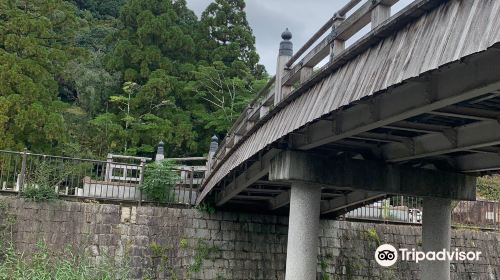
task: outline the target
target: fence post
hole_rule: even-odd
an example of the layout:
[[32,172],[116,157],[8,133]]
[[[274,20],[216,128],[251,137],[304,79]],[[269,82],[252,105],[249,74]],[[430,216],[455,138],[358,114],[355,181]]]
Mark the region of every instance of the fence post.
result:
[[142,189],[141,189],[143,185],[144,179],[145,164],[145,160],[143,159],[141,159],[140,168],[140,172],[139,189],[138,187],[139,195],[138,206],[141,206],[142,202]]
[[194,180],[194,166],[191,167],[190,175],[190,179],[189,186],[190,184],[189,199],[189,204],[191,205],[193,204],[192,201],[193,186]]
[[25,180],[26,174],[27,156],[27,148],[25,148],[22,155],[22,161],[20,177],[19,184],[18,192],[18,196],[22,195],[21,194],[22,189],[23,191]]
[[494,228],[498,228],[497,211],[497,209],[500,204],[497,202],[493,202],[493,220]]
[[110,182],[111,180],[112,172],[112,168],[111,168],[113,160],[113,158],[112,154],[108,154],[107,156],[107,160],[105,176],[105,180],[106,182]]

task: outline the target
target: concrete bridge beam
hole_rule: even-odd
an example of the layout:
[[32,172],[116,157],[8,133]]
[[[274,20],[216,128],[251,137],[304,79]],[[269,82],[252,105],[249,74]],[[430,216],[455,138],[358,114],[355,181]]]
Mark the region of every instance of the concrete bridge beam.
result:
[[287,255],[285,280],[316,280],[319,226],[321,190],[318,186],[296,181],[291,184],[289,227],[288,232]]
[[[422,244],[422,248],[425,253],[431,251],[438,252],[444,249],[448,251],[450,250],[451,237],[451,199],[429,198],[424,198],[423,205]],[[425,261],[421,263],[422,280],[450,280],[450,260],[436,261]]]
[[460,173],[448,172],[419,168],[408,167],[376,161],[326,157],[305,152],[289,151],[283,151],[275,156],[270,163],[269,180],[274,181],[289,182],[300,181],[331,188],[335,188],[366,192],[373,194],[385,194],[427,197],[436,197],[459,200],[475,200],[475,177]]

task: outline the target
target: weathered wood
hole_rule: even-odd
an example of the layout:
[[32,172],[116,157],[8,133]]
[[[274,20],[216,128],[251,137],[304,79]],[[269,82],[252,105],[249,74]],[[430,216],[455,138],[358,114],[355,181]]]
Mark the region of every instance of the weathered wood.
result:
[[474,123],[467,125],[458,127],[451,130],[453,139],[450,139],[446,132],[429,134],[412,138],[413,148],[411,149],[404,145],[399,143],[393,143],[385,145],[382,149],[384,158],[390,162],[399,162],[414,159],[462,151],[489,146],[500,145],[500,123],[496,120],[489,120]]
[[[343,43],[350,38],[368,24],[372,18],[372,11],[381,5],[389,9],[389,16],[390,14],[390,5],[397,2],[398,0],[391,1],[378,0],[374,1],[368,1],[364,4],[349,17],[338,24],[331,34],[323,39],[308,53],[304,57],[301,62],[294,66],[289,72],[285,74],[281,82],[284,85],[291,85],[299,80],[300,76],[298,74],[302,67],[314,67],[331,53],[331,44],[336,42],[337,47],[334,51],[338,53],[343,49]],[[380,8],[380,10],[377,10],[376,20],[381,20],[384,15],[384,8]],[[380,4],[382,3],[393,3],[391,4]],[[290,67],[291,63],[286,65]],[[333,25],[333,19],[331,23]]]
[[390,17],[391,9],[391,7],[387,5],[380,4],[372,10],[371,15],[371,23],[372,29],[381,24]]
[[300,72],[300,82],[302,83],[304,82],[312,76],[313,72],[313,68],[311,67],[303,67]]
[[336,12],[334,16],[327,21],[319,30],[315,32],[311,38],[293,55],[287,63],[285,67],[291,67],[295,61],[299,58],[327,31],[330,29],[336,20],[344,18],[346,13],[348,12],[358,4],[362,1],[360,0],[351,0],[343,6],[340,10]]
[[[498,34],[495,21],[468,20],[472,18],[498,18],[498,3],[486,8],[483,1],[465,2],[475,6],[484,5],[476,9],[468,9],[468,5],[459,5],[456,1],[433,0],[418,0],[353,44],[292,93],[290,97],[278,105],[252,128],[252,135],[247,135],[226,155],[220,159],[214,171],[206,181],[203,197],[234,168],[269,145],[289,135],[293,148],[308,149],[337,141],[344,141],[348,137],[410,118],[485,94],[499,85],[498,80],[493,81],[490,74],[499,72],[494,69],[484,75],[485,67],[478,69],[477,64],[494,68],[498,63],[498,55],[494,56]],[[337,129],[315,120],[342,111],[338,116],[343,119]],[[382,105],[377,105],[378,117],[372,115],[371,105],[357,106],[371,99],[382,97]],[[426,79],[434,77],[444,81],[439,87],[427,86]],[[462,25],[454,24],[458,14],[468,16]],[[435,93],[436,99],[427,93],[429,89]],[[293,130],[304,135],[290,135]]]
[[269,111],[269,107],[267,106],[261,105],[259,109],[259,119],[263,118]]
[[[450,105],[479,96],[500,88],[500,78],[497,74],[500,70],[500,57],[490,52],[486,52],[471,58],[468,64],[458,63],[450,64],[448,68],[439,71],[439,79],[431,80],[424,78],[416,78],[413,82],[400,85],[391,89],[392,94],[375,97],[371,100],[378,99],[377,102],[362,102],[340,112],[336,115],[340,122],[339,129],[334,130],[326,128],[325,124],[319,122],[312,124],[308,130],[307,137],[300,137],[294,136],[293,143],[294,148],[305,150],[348,137],[415,116],[420,114],[438,110]],[[418,92],[425,92],[431,90],[430,83],[435,85],[436,99],[431,101]],[[379,112],[379,116],[374,117],[372,112]],[[481,75],[481,81],[475,78]]]
[[254,163],[246,170],[240,175],[233,180],[230,184],[225,187],[217,197],[216,202],[216,206],[221,206],[249,186],[267,174],[269,170],[268,170],[270,161],[277,153],[278,155],[279,150],[273,149],[268,152],[258,161]]
[[269,200],[269,210],[275,210],[284,206],[288,205],[290,202],[291,191],[289,190],[284,192]]
[[321,206],[321,214],[326,214],[334,212],[366,202],[371,201],[385,197],[385,195],[378,193],[357,191],[345,195],[341,197],[336,198],[326,201],[322,201]]

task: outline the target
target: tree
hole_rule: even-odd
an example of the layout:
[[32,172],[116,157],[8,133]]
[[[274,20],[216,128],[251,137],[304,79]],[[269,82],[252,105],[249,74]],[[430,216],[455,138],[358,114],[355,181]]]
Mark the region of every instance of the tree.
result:
[[65,124],[61,114],[65,106],[58,98],[58,81],[61,76],[62,69],[68,60],[77,55],[78,50],[72,47],[72,38],[78,22],[74,7],[70,3],[61,0],[41,1],[14,1],[0,0],[0,148],[19,150],[26,147],[33,151],[46,152],[54,150],[67,140]]
[[103,54],[98,52],[91,52],[82,59],[74,60],[68,63],[63,73],[66,88],[70,93],[66,94],[67,99],[84,110],[88,115],[92,117],[106,109],[106,106],[111,95],[120,89],[119,85],[120,73],[109,73],[102,65]]
[[256,52],[254,36],[246,18],[244,0],[217,0],[208,6],[202,14],[201,24],[204,35],[202,55],[206,55],[209,65],[199,65],[196,74],[196,83],[194,87],[200,102],[204,107],[200,110],[196,110],[195,114],[204,121],[204,129],[224,135],[229,128],[258,90],[262,86],[267,75],[263,66],[258,64],[259,57]]
[[[202,25],[208,39],[206,45],[207,51],[207,55],[212,58],[211,61],[223,61],[227,66],[231,66],[234,61],[242,61],[245,65],[257,78],[261,78],[264,73],[262,67],[257,65],[259,58],[255,46],[255,38],[246,18],[245,5],[244,0],[217,0],[210,4],[203,13],[201,19]],[[260,70],[260,73],[255,72]]]
[[247,21],[242,0],[218,0],[207,8],[200,21],[188,7],[185,0],[112,0],[108,1],[86,0],[0,0],[0,148],[20,150],[26,147],[35,152],[84,156],[102,156],[110,152],[150,156],[160,140],[165,141],[167,156],[183,156],[206,153],[213,132],[224,134],[262,84],[266,71],[258,62],[253,35]]
[[88,10],[92,12],[94,16],[99,17],[104,17],[108,16],[113,17],[117,17],[119,12],[120,8],[126,0],[108,0],[104,1],[100,0],[74,0],[72,1],[80,10]]
[[211,66],[200,66],[197,72],[197,88],[195,89],[199,97],[204,104],[205,110],[198,110],[194,113],[199,117],[205,121],[205,129],[213,132],[223,134],[227,131],[252,98],[254,92],[263,86],[264,81],[256,80],[249,74],[245,75],[241,78],[237,75],[231,75],[231,69],[226,66],[221,62],[216,62]]
[[190,104],[189,92],[185,90],[185,86],[193,76],[192,72],[197,62],[197,50],[192,36],[198,28],[198,22],[193,12],[186,7],[185,1],[158,0],[130,0],[122,8],[119,19],[122,27],[116,35],[116,44],[107,57],[108,70],[123,73],[122,82],[135,82],[139,87],[138,91],[128,99],[126,92],[115,94],[113,105],[110,109],[113,113],[124,116],[124,112],[117,103],[124,104],[125,99],[129,102],[130,114],[126,114],[128,120],[122,123],[127,133],[127,153],[152,153],[157,142],[163,140],[169,148],[167,152],[178,154],[187,154],[196,152],[196,133],[193,129],[189,108]]

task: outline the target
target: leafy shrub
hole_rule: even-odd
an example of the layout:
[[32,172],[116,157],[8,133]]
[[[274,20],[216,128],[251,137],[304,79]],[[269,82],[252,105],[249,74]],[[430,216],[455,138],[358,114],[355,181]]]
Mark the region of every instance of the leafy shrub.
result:
[[55,188],[45,185],[26,185],[21,194],[24,197],[34,201],[41,201],[46,200],[57,199],[59,195],[55,192]]
[[492,200],[496,200],[496,201],[500,200],[500,176],[482,176],[484,177],[479,177],[477,180],[477,195],[482,198]]
[[35,161],[33,164],[33,169],[26,178],[26,183],[22,190],[21,195],[26,198],[36,201],[54,199],[58,197],[55,188],[68,174],[63,171],[64,166],[59,165],[46,161]]
[[141,189],[146,196],[148,200],[159,202],[170,202],[174,200],[174,195],[173,191],[175,187],[176,183],[179,179],[179,175],[174,169],[174,165],[172,161],[165,160],[163,161],[150,163],[146,165],[144,173],[144,180]]

